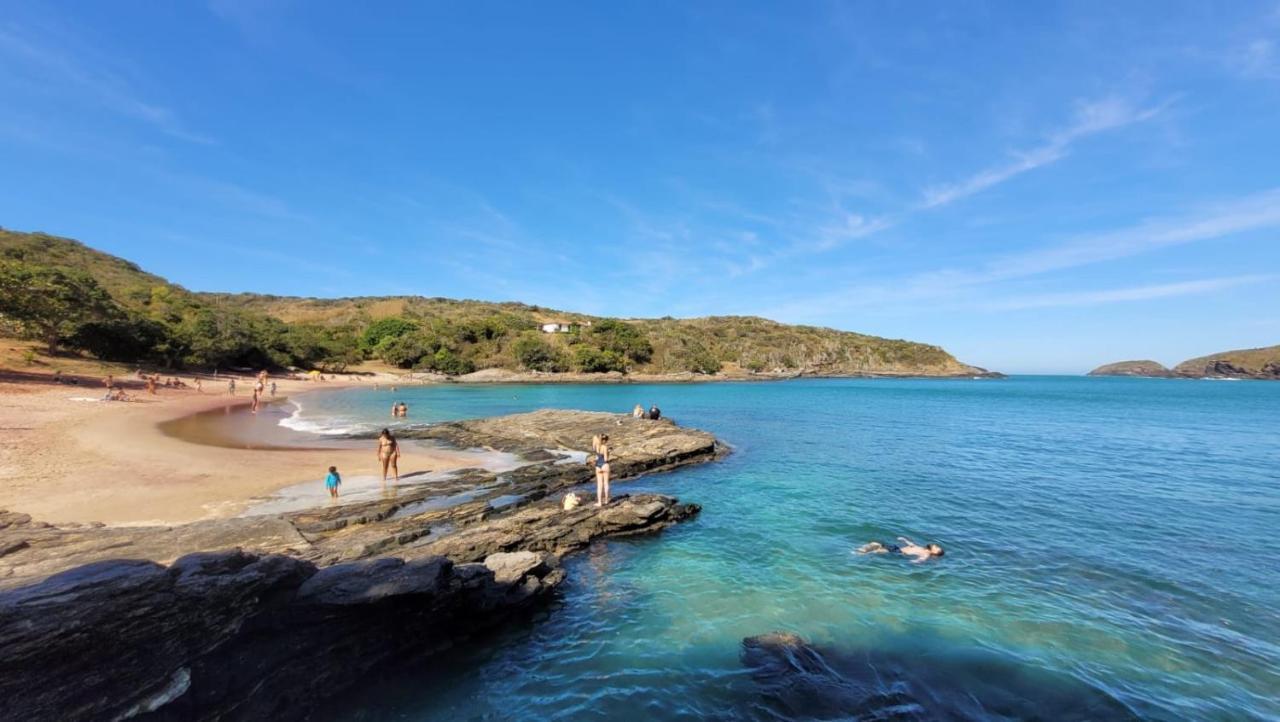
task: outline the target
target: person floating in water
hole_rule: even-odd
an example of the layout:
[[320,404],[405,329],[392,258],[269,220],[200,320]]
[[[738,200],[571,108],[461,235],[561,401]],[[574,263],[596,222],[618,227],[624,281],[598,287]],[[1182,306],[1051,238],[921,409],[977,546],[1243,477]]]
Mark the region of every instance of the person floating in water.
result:
[[382,479],[385,484],[388,468],[394,473],[394,481],[398,482],[398,460],[401,455],[397,441],[388,429],[384,428],[379,435],[377,455],[382,467]]
[[330,497],[336,499],[339,495],[339,487],[341,484],[341,478],[335,466],[330,466],[328,470],[328,474],[325,480],[325,485],[329,493]]
[[897,537],[898,541],[902,543],[901,545],[884,543],[879,541],[873,541],[859,548],[856,553],[863,554],[875,554],[894,553],[912,557],[914,562],[922,562],[935,557],[942,557],[945,553],[943,549],[938,543],[929,543],[922,546],[905,537]]
[[593,448],[595,452],[595,471],[597,486],[597,506],[602,506],[610,502],[610,483],[611,469],[610,465],[611,455],[608,435],[600,435],[593,438]]
[[407,418],[409,410],[406,402],[400,402],[399,407],[399,417]]

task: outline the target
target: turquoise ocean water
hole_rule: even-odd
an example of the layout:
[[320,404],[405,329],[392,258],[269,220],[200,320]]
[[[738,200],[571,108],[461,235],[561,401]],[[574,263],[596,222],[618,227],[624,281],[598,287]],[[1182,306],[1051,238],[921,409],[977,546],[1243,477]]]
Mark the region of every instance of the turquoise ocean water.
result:
[[[559,407],[626,412],[636,403],[657,403],[678,422],[712,431],[735,449],[723,462],[621,484],[618,491],[653,490],[703,504],[702,517],[658,536],[601,543],[568,561],[569,581],[553,606],[530,624],[369,684],[331,709],[333,720],[527,719],[1280,719],[1280,383],[1016,376],[1005,380],[815,380],[758,384],[415,387],[392,392],[359,389],[306,396],[290,424],[316,431],[385,424],[392,400],[409,402],[414,423]],[[742,638],[775,630],[799,633],[823,650],[830,674],[785,682],[753,675],[741,659]],[[926,564],[851,552],[864,541],[899,535],[943,543],[947,556]]]

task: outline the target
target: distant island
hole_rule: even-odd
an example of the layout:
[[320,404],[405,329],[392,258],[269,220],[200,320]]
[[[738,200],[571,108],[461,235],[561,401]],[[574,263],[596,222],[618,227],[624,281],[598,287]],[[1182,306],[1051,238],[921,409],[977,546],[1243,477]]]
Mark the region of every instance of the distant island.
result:
[[1132,376],[1155,377],[1169,377],[1173,374],[1168,368],[1157,362],[1149,360],[1132,360],[1106,364],[1089,372],[1088,376]]
[[1146,360],[1120,362],[1103,365],[1089,372],[1089,376],[1132,376],[1182,378],[1227,378],[1273,380],[1280,380],[1280,345],[1261,348],[1226,351],[1187,360],[1170,369],[1154,361]]
[[938,346],[810,326],[788,325],[758,317],[728,316],[681,319],[614,319],[515,303],[404,296],[325,299],[194,292],[142,270],[138,265],[64,237],[0,229],[0,337],[36,339],[51,353],[81,353],[103,360],[145,364],[167,369],[296,368],[336,372],[367,364],[379,364],[445,379],[467,381],[689,380],[861,376],[971,377],[1000,375],[962,363]]

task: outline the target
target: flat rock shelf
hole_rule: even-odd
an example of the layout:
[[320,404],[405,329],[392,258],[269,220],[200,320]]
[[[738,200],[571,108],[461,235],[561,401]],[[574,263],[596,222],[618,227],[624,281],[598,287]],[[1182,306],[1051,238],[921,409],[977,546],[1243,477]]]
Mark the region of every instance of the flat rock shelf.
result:
[[620,495],[609,505],[562,510],[561,493],[593,478],[583,456],[593,434],[608,433],[617,452],[611,467],[616,481],[713,460],[725,451],[713,436],[672,423],[577,411],[541,411],[505,417],[441,424],[404,434],[462,446],[500,449],[522,455],[528,464],[500,474],[474,469],[398,490],[397,496],[274,515],[244,517],[161,527],[107,527],[99,524],[50,526],[18,513],[0,511],[0,633],[7,651],[0,660],[0,718],[33,720],[302,718],[325,698],[359,682],[362,676],[394,661],[426,657],[520,616],[548,598],[565,577],[559,559],[597,539],[654,532],[697,515],[700,507],[657,494]]

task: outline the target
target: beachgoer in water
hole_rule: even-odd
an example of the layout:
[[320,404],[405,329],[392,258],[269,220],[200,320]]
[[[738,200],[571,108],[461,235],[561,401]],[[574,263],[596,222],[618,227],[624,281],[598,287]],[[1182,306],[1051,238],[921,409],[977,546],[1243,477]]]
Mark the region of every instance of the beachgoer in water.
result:
[[396,400],[393,404],[391,411],[393,417],[400,417],[400,402]]
[[609,489],[611,470],[610,463],[611,459],[608,435],[601,435],[592,439],[595,452],[595,471],[597,486],[597,506],[602,506],[609,503],[610,497]]
[[633,410],[632,415],[633,418],[643,418],[646,416],[646,412],[641,404],[636,404]]
[[659,420],[661,417],[661,412],[659,408],[655,405],[651,405],[648,414],[648,418],[652,420]]
[[395,481],[398,482],[398,460],[400,456],[400,449],[397,441],[388,429],[384,428],[379,435],[377,455],[382,467],[382,479],[385,483],[389,467],[393,472]]
[[943,548],[935,543],[929,543],[922,546],[905,537],[898,537],[898,541],[902,543],[901,545],[884,543],[879,541],[873,541],[861,547],[856,551],[860,554],[873,554],[894,553],[912,557],[914,562],[922,562],[935,557],[942,557],[945,553]]
[[341,484],[341,478],[335,466],[330,466],[328,470],[328,474],[325,480],[325,485],[331,498],[337,499],[339,495],[339,487]]

